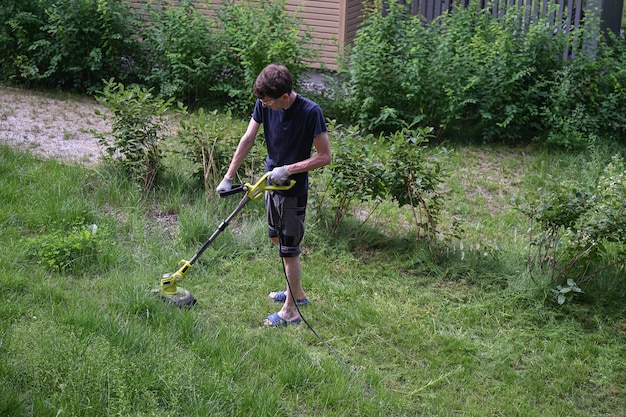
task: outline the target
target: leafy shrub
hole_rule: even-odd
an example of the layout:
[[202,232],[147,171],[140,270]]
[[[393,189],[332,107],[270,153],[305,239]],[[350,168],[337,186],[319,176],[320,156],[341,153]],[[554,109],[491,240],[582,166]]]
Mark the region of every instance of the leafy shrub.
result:
[[509,7],[498,17],[471,6],[456,10],[430,25],[435,35],[433,41],[438,43],[431,75],[428,81],[432,81],[437,77],[442,77],[442,89],[445,94],[445,114],[442,121],[444,131],[448,136],[486,142],[524,139],[535,135],[540,126],[538,106],[542,101],[542,93],[536,82],[545,74],[549,74],[562,65],[562,36],[556,35],[543,18],[528,28],[522,28],[523,16],[529,11],[524,7]]
[[342,74],[346,81],[343,110],[353,121],[369,130],[395,130],[411,115],[403,113],[406,108],[405,92],[402,88],[403,78],[419,76],[404,69],[406,52],[415,39],[409,39],[408,28],[410,20],[404,7],[394,2],[390,3],[384,15],[382,1],[377,1],[366,8],[366,17],[363,25],[358,34]]
[[122,83],[110,79],[105,85],[104,89],[96,98],[98,102],[107,108],[112,114],[103,113],[105,119],[112,117],[112,127],[111,138],[107,133],[99,132],[94,132],[99,139],[100,145],[105,147],[109,159],[123,168],[131,180],[140,183],[145,191],[151,189],[160,170],[162,154],[160,143],[164,136],[167,122],[165,115],[172,108],[173,98],[166,100],[154,95],[151,89],[134,85],[127,89]]
[[35,262],[51,270],[59,272],[75,272],[92,269],[96,265],[100,264],[99,258],[104,251],[106,246],[111,245],[112,241],[107,233],[95,224],[88,225],[81,221],[77,221],[67,231],[63,228],[52,230],[40,235],[28,239],[27,243],[30,248],[30,253]]
[[44,36],[40,29],[46,23],[46,16],[44,8],[45,2],[37,0],[22,0],[20,1],[9,1],[0,3],[0,79],[5,81],[14,80],[18,81],[31,79],[35,74],[30,74],[36,69],[28,65],[30,52],[28,47]]
[[443,148],[430,149],[426,145],[431,137],[432,128],[420,128],[406,125],[402,130],[390,135],[381,134],[377,137],[370,133],[365,135],[356,127],[344,128],[339,126],[331,130],[337,146],[333,151],[333,161],[330,166],[330,173],[328,187],[332,195],[335,214],[332,231],[336,231],[341,221],[354,203],[370,201],[374,202],[389,198],[397,203],[399,207],[407,206],[411,207],[418,238],[423,230],[430,241],[436,241],[437,229],[437,217],[441,208],[442,196],[438,190],[445,177],[444,162],[443,155],[448,152]]
[[334,217],[331,231],[336,232],[342,220],[355,202],[375,201],[384,198],[386,191],[384,180],[384,168],[379,158],[376,139],[372,134],[364,135],[357,126],[344,127],[332,121],[328,126],[333,145],[333,158],[330,168],[330,177],[327,184],[332,198],[332,209]]
[[[593,42],[589,34],[597,33],[597,22],[588,18],[585,28],[572,30],[567,37],[546,20],[551,11],[530,24],[527,17],[531,10],[515,5],[496,17],[487,9],[481,10],[474,2],[468,6],[456,8],[432,22],[424,22],[420,16],[408,17],[404,7],[394,2],[388,5],[376,0],[366,11],[365,20],[340,72],[343,86],[334,89],[335,103],[330,103],[332,113],[340,116],[342,122],[353,121],[371,131],[394,131],[414,122],[436,127],[435,136],[456,140],[476,140],[487,142],[506,140],[514,141],[536,139],[575,147],[592,134],[610,131],[612,136],[623,135],[623,81],[623,42],[614,41],[615,45],[607,49],[606,42],[599,42],[596,57],[581,48],[586,44],[581,39]],[[577,52],[575,59],[568,60],[563,56],[568,44],[572,53]]]
[[541,136],[550,145],[567,149],[581,149],[590,145],[589,138],[598,137],[612,138],[623,141],[626,131],[626,69],[626,43],[611,36],[612,42],[607,42],[603,38],[598,39],[598,49],[593,55],[581,54],[566,63],[563,69],[555,72],[552,77],[545,80],[545,90],[551,93],[545,95],[545,103],[541,108],[545,134]]
[[534,223],[531,234],[528,264],[531,273],[537,271],[557,282],[570,278],[581,285],[608,268],[625,269],[624,258],[626,251],[626,165],[621,157],[616,155],[611,160],[597,179],[591,184],[585,184],[581,180],[564,183],[554,184],[547,190],[542,191],[538,196],[527,199],[517,207]]
[[294,85],[298,85],[303,73],[308,70],[306,62],[312,62],[317,55],[311,45],[311,31],[301,31],[302,22],[296,13],[291,15],[287,12],[285,0],[270,1],[262,0],[249,0],[241,1],[225,0],[217,10],[218,26],[222,35],[220,43],[221,49],[213,59],[222,64],[223,69],[212,90],[226,101],[227,107],[237,113],[247,113],[254,102],[252,87],[257,76],[266,65],[276,62],[281,63],[288,67],[294,79]]
[[142,78],[148,87],[155,87],[162,97],[173,97],[190,105],[196,105],[209,96],[210,88],[225,65],[217,59],[220,48],[214,21],[204,16],[196,10],[190,1],[186,1],[179,7],[153,9],[149,11],[150,21],[143,25],[143,45],[149,52],[150,66]]
[[419,239],[420,231],[424,231],[430,241],[436,241],[437,233],[437,217],[442,205],[442,196],[438,186],[443,182],[446,172],[443,165],[445,157],[448,151],[444,148],[437,148],[431,149],[427,145],[432,136],[433,128],[429,127],[422,128],[410,126],[406,126],[401,130],[394,133],[384,140],[391,145],[388,152],[383,155],[382,164],[386,167],[384,178],[388,195],[401,207],[407,205],[411,207],[414,221]]
[[14,2],[0,8],[3,28],[0,38],[2,57],[3,78],[17,82],[82,91],[94,91],[101,87],[101,80],[114,76],[123,80],[136,71],[135,62],[140,60],[138,42],[134,32],[132,16],[128,2],[98,0],[28,1]]

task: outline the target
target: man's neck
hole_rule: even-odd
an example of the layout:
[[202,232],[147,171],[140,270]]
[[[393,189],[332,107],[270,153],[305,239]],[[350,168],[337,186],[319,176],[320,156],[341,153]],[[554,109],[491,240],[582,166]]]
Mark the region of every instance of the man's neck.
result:
[[295,91],[291,91],[291,92],[288,97],[288,98],[285,102],[284,106],[282,106],[282,109],[285,110],[289,109],[291,106],[295,101],[297,97],[297,93]]

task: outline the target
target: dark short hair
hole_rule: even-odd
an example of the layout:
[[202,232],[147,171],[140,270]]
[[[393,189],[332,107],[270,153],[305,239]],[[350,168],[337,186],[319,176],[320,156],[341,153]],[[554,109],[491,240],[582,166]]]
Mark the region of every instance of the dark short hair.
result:
[[274,99],[278,98],[284,94],[288,94],[292,92],[293,84],[292,77],[288,69],[284,65],[274,63],[265,67],[258,76],[254,84],[253,90],[256,97],[261,99],[267,96]]

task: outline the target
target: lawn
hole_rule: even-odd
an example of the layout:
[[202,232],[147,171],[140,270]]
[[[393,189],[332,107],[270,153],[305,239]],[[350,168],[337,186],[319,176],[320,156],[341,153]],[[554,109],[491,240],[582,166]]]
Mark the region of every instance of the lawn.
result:
[[[455,251],[437,252],[413,238],[402,211],[383,204],[364,225],[349,217],[335,235],[329,234],[316,214],[310,214],[303,263],[303,281],[311,302],[301,310],[307,323],[276,329],[262,328],[262,318],[279,308],[266,297],[269,291],[285,288],[282,266],[267,238],[262,206],[251,202],[195,264],[183,284],[199,301],[192,309],[177,309],[166,304],[153,293],[162,274],[176,270],[181,259],[189,259],[238,203],[238,197],[221,200],[197,190],[183,177],[173,172],[158,191],[146,196],[107,165],[82,166],[41,159],[2,145],[0,152],[1,287],[4,300],[0,305],[0,414],[8,416],[581,416],[623,416],[626,409],[626,308],[623,284],[589,286],[576,301],[558,306],[545,283],[533,283],[526,270],[527,222],[510,201],[532,191],[549,179],[576,176],[584,156],[529,148],[465,147],[454,150],[448,163],[447,202],[441,221],[444,231],[455,219],[463,224],[463,238],[454,243]],[[72,252],[70,265],[63,263],[64,252]]]

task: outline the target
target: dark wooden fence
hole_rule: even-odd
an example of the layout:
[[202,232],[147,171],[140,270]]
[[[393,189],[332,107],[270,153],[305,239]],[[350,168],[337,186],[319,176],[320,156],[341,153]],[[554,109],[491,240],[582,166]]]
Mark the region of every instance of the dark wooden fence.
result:
[[[456,7],[464,7],[475,6],[481,10],[485,10],[495,16],[499,16],[506,12],[510,7],[524,8],[525,20],[528,24],[538,20],[539,16],[547,19],[547,23],[557,30],[567,33],[573,29],[582,27],[586,19],[594,18],[600,20],[600,31],[605,32],[610,31],[619,36],[620,31],[623,0],[479,0],[475,2],[468,0],[398,0],[400,4],[406,5],[411,15],[415,16],[420,15],[427,21],[431,21]],[[587,51],[595,49],[595,39],[597,34],[588,33],[585,40],[577,40]],[[575,48],[568,48],[565,54],[570,56],[575,55]]]
[[[530,18],[542,15],[546,15],[549,11],[553,11],[553,23],[557,25],[561,22],[557,21],[562,17],[568,20],[568,25],[579,25],[582,17],[586,2],[582,0],[480,0],[473,3],[480,9],[490,10],[495,15],[501,15],[507,8],[516,7],[520,8],[525,7]],[[468,7],[472,1],[468,0],[453,1],[451,0],[399,0],[400,4],[403,4],[407,6],[411,15],[421,15],[428,21],[433,20],[439,16],[455,7]],[[597,6],[601,6],[602,0],[600,0]]]

